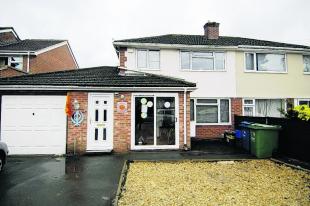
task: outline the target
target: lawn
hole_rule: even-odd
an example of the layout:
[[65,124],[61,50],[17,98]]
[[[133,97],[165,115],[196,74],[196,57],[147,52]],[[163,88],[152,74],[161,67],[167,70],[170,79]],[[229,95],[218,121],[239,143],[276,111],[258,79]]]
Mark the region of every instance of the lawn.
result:
[[129,205],[154,205],[158,206],[163,205],[245,205],[310,205],[310,174],[303,171],[280,165],[268,160],[251,160],[247,161],[229,161],[209,162],[205,161],[171,162],[135,162],[130,164],[124,189],[118,204],[122,206]]

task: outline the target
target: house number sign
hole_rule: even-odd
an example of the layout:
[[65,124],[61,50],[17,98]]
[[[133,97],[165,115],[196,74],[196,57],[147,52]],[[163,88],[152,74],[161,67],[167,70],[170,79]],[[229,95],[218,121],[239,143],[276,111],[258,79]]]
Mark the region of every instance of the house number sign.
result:
[[75,127],[76,125],[76,127],[80,126],[80,125],[83,121],[84,120],[84,116],[82,112],[78,110],[76,110],[73,114],[71,118],[71,120]]

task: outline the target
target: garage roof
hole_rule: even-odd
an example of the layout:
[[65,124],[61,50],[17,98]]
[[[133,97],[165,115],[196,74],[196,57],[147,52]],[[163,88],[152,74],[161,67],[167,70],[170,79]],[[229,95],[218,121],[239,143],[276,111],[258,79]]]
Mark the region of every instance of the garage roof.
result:
[[20,86],[37,86],[41,87],[44,86],[63,86],[67,87],[71,86],[86,87],[126,87],[130,88],[137,87],[162,87],[166,88],[177,87],[196,87],[196,83],[189,82],[182,79],[147,73],[127,70],[121,69],[117,67],[105,66],[98,67],[88,68],[74,70],[53,72],[49,73],[45,73],[28,75],[17,77],[8,78],[4,78],[0,80],[0,87],[17,85]]

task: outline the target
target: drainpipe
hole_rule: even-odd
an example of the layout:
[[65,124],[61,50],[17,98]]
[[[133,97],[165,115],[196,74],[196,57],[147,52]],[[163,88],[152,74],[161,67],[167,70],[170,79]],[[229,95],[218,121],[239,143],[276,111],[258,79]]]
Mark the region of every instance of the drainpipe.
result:
[[187,95],[187,90],[188,89],[184,88],[183,104],[184,108],[184,119],[183,117],[184,123],[183,121],[184,127],[183,125],[184,130],[183,128],[184,134],[184,149],[187,150],[187,115],[186,108],[187,104],[186,106],[187,101],[186,103]]
[[28,51],[27,64],[27,73],[29,73],[30,61],[30,52]]

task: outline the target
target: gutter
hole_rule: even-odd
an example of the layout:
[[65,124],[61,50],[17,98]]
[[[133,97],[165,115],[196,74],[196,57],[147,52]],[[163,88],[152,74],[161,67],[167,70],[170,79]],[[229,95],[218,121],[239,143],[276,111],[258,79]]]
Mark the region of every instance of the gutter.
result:
[[0,50],[0,54],[3,55],[29,55],[27,54],[32,55],[36,55],[34,51],[24,51],[8,50]]
[[250,50],[256,49],[275,50],[279,50],[295,52],[310,52],[310,49],[297,48],[291,47],[281,47],[261,46],[242,45],[234,46],[226,46],[206,45],[192,45],[174,44],[170,44],[150,43],[143,43],[123,42],[113,42],[114,47],[118,50],[118,47],[129,47],[150,48],[157,48],[178,49],[202,49],[223,50],[237,50],[244,51],[244,49],[252,49]]
[[30,90],[35,91],[37,90],[42,91],[47,91],[51,90],[58,91],[153,91],[151,92],[158,91],[182,91],[186,88],[187,91],[193,91],[197,89],[196,87],[95,87],[85,86],[87,87],[79,86],[55,86],[35,85],[0,85],[0,91],[11,91],[15,90],[24,91]]

